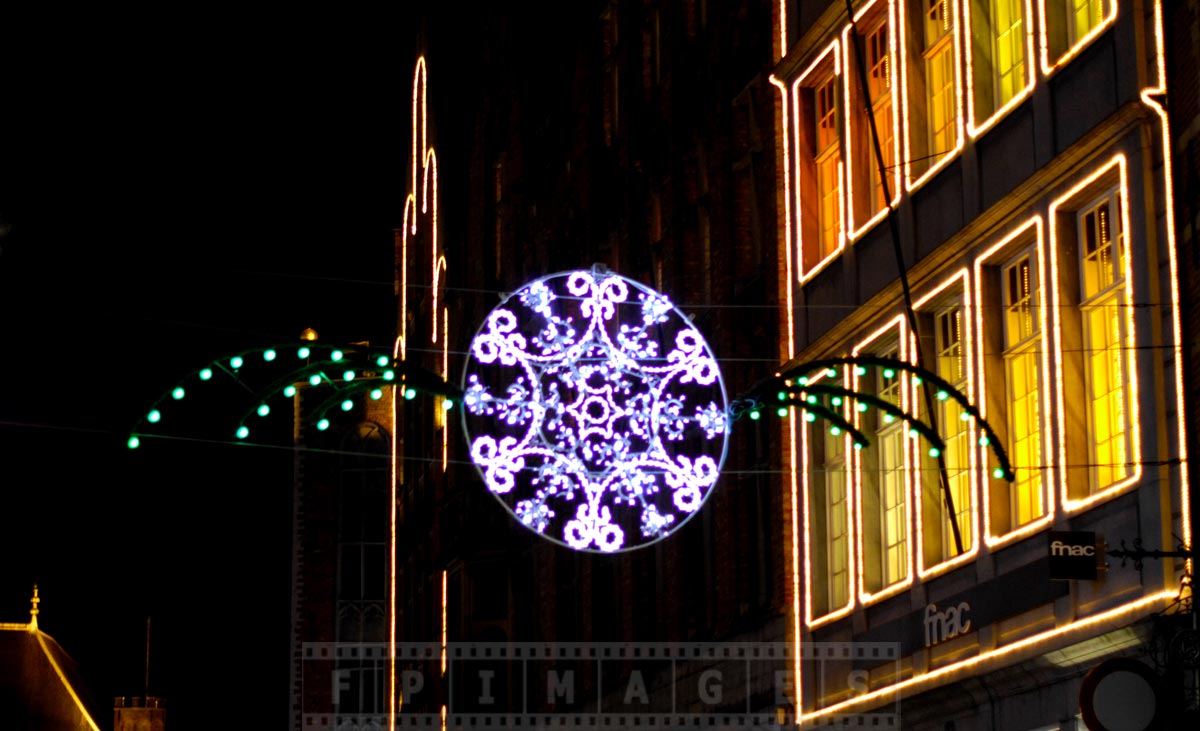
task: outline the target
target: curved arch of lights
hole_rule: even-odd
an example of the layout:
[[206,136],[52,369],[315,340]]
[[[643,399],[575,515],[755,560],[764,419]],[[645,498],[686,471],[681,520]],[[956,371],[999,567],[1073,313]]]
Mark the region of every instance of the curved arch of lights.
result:
[[388,388],[399,388],[398,397],[411,400],[421,393],[441,397],[443,408],[452,408],[458,397],[458,389],[426,369],[394,358],[391,353],[353,346],[302,343],[256,348],[214,360],[186,375],[155,401],[130,433],[125,444],[131,449],[139,448],[146,437],[178,435],[173,425],[180,423],[175,414],[200,398],[205,405],[217,403],[241,410],[240,419],[221,437],[245,441],[265,430],[291,436],[291,429],[264,429],[274,414],[284,414],[289,428],[294,413],[287,402],[304,389],[318,395],[305,406],[307,424],[319,431],[325,431],[339,412],[351,411],[361,402],[382,400]]
[[526,285],[491,312],[471,343],[462,383],[464,427],[470,442],[470,453],[489,490],[529,529],[577,550],[611,552],[639,547],[664,538],[697,512],[715,484],[727,451],[728,413],[724,386],[717,363],[700,333],[666,296],[599,268],[551,275]]

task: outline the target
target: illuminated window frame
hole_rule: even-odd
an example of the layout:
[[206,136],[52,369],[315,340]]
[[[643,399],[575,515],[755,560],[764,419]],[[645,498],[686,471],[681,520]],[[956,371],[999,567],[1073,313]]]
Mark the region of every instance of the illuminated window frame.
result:
[[[966,90],[968,133],[971,138],[975,139],[993,126],[1031,94],[1035,83],[1034,13],[1033,4],[1034,0],[1020,0],[1024,11],[1023,22],[1025,40],[1024,44],[1025,58],[1024,66],[1026,83],[1023,88],[1009,100],[982,119],[978,118],[975,101],[975,63],[973,43],[964,43],[966,62]],[[964,27],[973,33],[971,10],[972,1],[962,2],[964,17]]]
[[[846,486],[846,500],[848,539],[847,556],[848,570],[847,603],[819,615],[814,614],[814,581],[828,581],[828,572],[819,577],[814,575],[812,560],[814,550],[826,550],[825,546],[818,546],[814,534],[811,517],[815,510],[826,510],[826,505],[814,506],[811,501],[812,489],[811,481],[813,451],[810,447],[809,426],[803,419],[793,418],[801,435],[800,444],[804,549],[804,565],[805,626],[811,629],[834,621],[847,615],[855,606],[856,590],[855,584],[857,552],[855,548],[857,543],[855,513],[856,499],[852,449],[846,450],[844,463]],[[827,377],[827,370],[809,377],[810,383],[819,383]],[[846,383],[849,371],[843,368],[842,384]],[[798,412],[794,410],[792,416],[797,418]]]
[[[968,462],[967,471],[972,504],[971,515],[970,548],[960,555],[925,567],[923,553],[924,539],[923,510],[914,510],[916,526],[915,539],[923,549],[915,551],[918,577],[923,580],[939,575],[968,562],[978,556],[980,540],[980,524],[979,454],[977,448],[970,446],[978,443],[977,427],[974,420],[967,423]],[[965,370],[966,396],[971,402],[975,402],[975,367],[976,355],[974,331],[974,311],[968,268],[962,267],[914,302],[914,310],[918,312],[938,299],[945,297],[949,289],[957,287],[961,293],[961,303],[965,333],[961,342]],[[922,392],[923,386],[910,387],[911,413],[919,417],[924,403]],[[922,505],[922,485],[920,479],[913,479],[910,499],[913,505]],[[919,451],[928,445],[917,439],[915,444],[910,445],[912,463],[919,463]],[[944,426],[939,421],[939,430],[944,434]],[[932,354],[925,354],[927,363]]]
[[806,227],[817,228],[805,220],[805,172],[810,166],[815,174],[815,160],[800,159],[804,148],[801,136],[807,124],[815,129],[814,118],[801,105],[801,88],[812,88],[825,81],[829,74],[837,78],[842,72],[840,45],[836,40],[827,46],[791,84],[792,108],[792,148],[795,152],[793,203],[796,233],[796,257],[799,282],[804,284],[827,266],[843,252],[847,241],[845,227],[846,216],[845,203],[844,158],[838,163],[839,215],[838,243],[832,252],[820,258],[810,266],[805,265],[805,251],[814,245],[820,250],[820,241],[811,234],[806,234]]
[[[864,94],[859,88],[859,77],[850,61],[850,53],[857,53],[857,47],[851,35],[851,27],[848,23],[842,32],[843,45],[847,50],[847,72],[843,74],[844,82],[843,97],[846,101],[847,112],[844,116],[843,133],[848,171],[845,175],[845,204],[846,216],[844,227],[852,243],[885,218],[891,208],[885,207],[868,216],[861,224],[857,221],[855,201],[855,176],[852,169],[856,163],[855,155],[865,157],[868,168],[875,171],[877,164],[868,120],[860,119],[857,123],[866,126],[866,137],[869,143],[866,149],[859,151],[854,147],[855,132],[852,128],[855,119],[866,114],[863,110]],[[898,92],[896,68],[897,47],[895,7],[894,0],[872,0],[871,0],[854,14],[854,22],[858,24],[865,49],[870,31],[882,21],[887,23],[888,47],[888,72],[891,84],[890,99],[891,110],[892,164],[889,176],[891,199],[888,204],[893,208],[899,203],[902,188],[900,159],[902,150],[900,114],[902,100]],[[867,181],[859,181],[870,185],[870,175]]]
[[[1054,285],[1047,273],[1044,223],[1041,216],[1033,216],[981,254],[975,261],[975,296],[977,302],[983,302],[982,284],[984,276],[983,267],[996,259],[1007,259],[1019,249],[1024,251],[1031,239],[1035,247],[1040,278],[1038,302],[1042,343],[1040,347],[1041,399],[1040,427],[1042,435],[1043,461],[1047,463],[1041,486],[1043,504],[1047,513],[1035,520],[1001,534],[994,534],[991,524],[991,510],[993,478],[988,474],[981,475],[984,485],[983,534],[985,541],[990,548],[998,548],[1043,530],[1053,523],[1058,507],[1055,499],[1055,467],[1052,455],[1052,376],[1050,358],[1052,347],[1052,334],[1048,325],[1049,313],[1048,292]],[[977,353],[983,353],[985,325],[983,307],[976,309]],[[978,371],[979,394],[987,393],[987,369],[981,365]],[[980,399],[978,405],[982,417],[987,420],[987,399]],[[993,321],[992,326],[1004,326]]]
[[[1125,304],[1135,304],[1132,273],[1133,247],[1135,233],[1130,226],[1127,160],[1122,152],[1095,169],[1078,183],[1051,203],[1048,216],[1050,223],[1050,276],[1046,279],[1052,293],[1053,338],[1058,436],[1059,491],[1062,504],[1068,514],[1076,513],[1100,501],[1109,499],[1132,488],[1142,477],[1142,464],[1139,405],[1140,392],[1136,356],[1136,331],[1133,318],[1134,306],[1125,306],[1126,364],[1129,382],[1128,406],[1129,450],[1128,458],[1132,466],[1132,472],[1127,478],[1085,497],[1071,498],[1068,478],[1065,416],[1062,332],[1062,300],[1058,258],[1061,244],[1056,226],[1057,215],[1062,210],[1073,215],[1113,187],[1105,178],[1111,179],[1115,170],[1121,199],[1121,226],[1127,237],[1124,278],[1121,288]],[[1066,264],[1078,268],[1080,263],[1076,260]]]
[[1068,0],[1037,0],[1039,13],[1039,48],[1040,62],[1043,73],[1048,76],[1074,58],[1098,36],[1115,23],[1118,15],[1118,0],[1105,0],[1109,4],[1107,15],[1085,35],[1072,43],[1068,43],[1067,48],[1052,62],[1050,56],[1049,28],[1053,23],[1060,22],[1051,19],[1050,4],[1064,6]]
[[[852,450],[852,485],[854,496],[855,524],[857,528],[855,544],[855,564],[857,571],[857,592],[860,602],[865,605],[876,603],[903,591],[912,585],[916,574],[914,563],[913,547],[915,533],[912,528],[912,472],[911,449],[903,450],[905,462],[902,472],[905,482],[904,493],[908,499],[905,524],[908,537],[906,548],[907,575],[904,579],[874,592],[867,591],[863,555],[863,538],[866,529],[862,507],[862,450]],[[871,344],[890,336],[894,331],[899,350],[899,359],[908,361],[908,331],[906,317],[898,315],[857,343],[851,354],[857,356],[870,348]],[[910,406],[909,374],[900,372],[897,377],[901,379],[901,408],[908,412]],[[858,390],[860,378],[855,371],[852,375],[852,390]],[[902,425],[904,440],[908,439],[908,425]],[[856,412],[854,422],[857,428],[861,422],[860,414]],[[875,377],[870,373],[865,377]]]
[[[953,6],[948,10],[952,25],[950,30],[954,72],[955,122],[956,144],[931,166],[914,178],[913,164],[912,133],[909,110],[912,106],[908,85],[908,44],[912,41],[909,30],[908,9],[910,3],[920,3],[924,0],[901,0],[901,11],[896,13],[898,20],[897,36],[900,61],[899,72],[903,110],[901,131],[903,136],[903,165],[907,191],[912,192],[954,160],[964,147],[965,135],[965,122],[963,117],[961,39],[960,14],[957,10],[958,0],[945,0]],[[918,28],[917,32],[923,35],[923,28]],[[923,63],[925,54],[919,53]]]

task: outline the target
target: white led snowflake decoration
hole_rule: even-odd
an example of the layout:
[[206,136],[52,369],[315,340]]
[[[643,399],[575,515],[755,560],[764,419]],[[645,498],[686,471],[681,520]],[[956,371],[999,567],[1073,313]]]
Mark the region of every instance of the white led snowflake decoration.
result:
[[578,550],[611,552],[640,547],[663,538],[697,512],[715,484],[726,453],[729,424],[725,391],[716,361],[700,333],[665,296],[625,278],[599,270],[550,275],[524,287],[491,313],[473,340],[464,373],[464,420],[472,457],[488,487],[525,527]]

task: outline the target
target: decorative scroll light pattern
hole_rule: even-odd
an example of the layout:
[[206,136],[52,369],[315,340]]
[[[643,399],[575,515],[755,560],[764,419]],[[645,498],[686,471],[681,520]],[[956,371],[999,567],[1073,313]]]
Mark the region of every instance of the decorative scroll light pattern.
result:
[[577,550],[609,552],[637,548],[665,537],[698,511],[717,479],[726,454],[729,425],[726,396],[718,365],[702,336],[667,297],[630,280],[598,269],[551,275],[526,285],[491,313],[472,342],[463,380],[464,420],[471,456],[489,488],[525,527]]

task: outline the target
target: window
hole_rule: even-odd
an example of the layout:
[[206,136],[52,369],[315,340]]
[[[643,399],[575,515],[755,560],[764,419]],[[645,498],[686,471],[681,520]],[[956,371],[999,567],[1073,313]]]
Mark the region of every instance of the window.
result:
[[[889,207],[884,184],[886,175],[887,191],[894,197],[898,191],[899,181],[895,173],[896,143],[892,97],[892,71],[889,34],[890,27],[886,3],[878,2],[879,8],[870,7],[858,25],[863,28],[862,47],[867,74],[867,99],[865,104],[856,72],[847,82],[848,137],[847,152],[850,192],[848,204],[852,230],[856,232]],[[879,144],[883,159],[882,175],[876,156],[871,127],[872,120],[879,138]],[[846,45],[850,53],[857,53],[859,49],[851,40],[848,29]]]
[[[904,429],[901,421],[882,411],[876,411],[876,438],[878,455],[881,546],[883,556],[881,582],[884,587],[893,584],[907,577],[907,526]],[[887,379],[879,369],[873,369],[877,379],[877,391],[881,399],[900,406],[900,392],[902,376],[898,374]],[[897,352],[888,352],[885,357],[896,358]]]
[[838,141],[835,78],[830,76],[818,86],[815,93],[817,157],[818,245],[819,256],[823,259],[838,250],[840,233],[840,195],[839,176],[840,160]]
[[[810,592],[812,616],[820,616],[834,612],[847,605],[850,595],[850,539],[848,503],[848,478],[845,434],[832,434],[825,423],[819,421],[807,426],[809,513],[813,534],[810,540],[811,562]],[[839,380],[831,385],[843,385]]]
[[799,275],[803,281],[838,253],[843,243],[841,188],[842,172],[839,129],[840,117],[837,89],[840,79],[836,72],[837,44],[828,47],[808,69],[793,82],[797,142],[796,171],[799,242]]
[[1045,49],[1043,55],[1043,64],[1048,72],[1056,64],[1079,49],[1083,42],[1111,22],[1116,16],[1116,0],[1041,0],[1044,17]]
[[1124,343],[1126,334],[1123,314],[1124,296],[1125,243],[1121,223],[1121,193],[1114,190],[1078,214],[1077,232],[1079,237],[1082,329],[1085,357],[1086,396],[1090,455],[1090,486],[1093,493],[1118,482],[1131,474],[1128,459],[1128,380]]
[[1025,19],[1025,0],[975,0],[968,5],[972,41],[968,46],[971,71],[973,124],[981,125],[1027,88],[1029,80],[1026,70],[1026,42],[1028,25]]
[[[955,400],[939,393],[934,402],[937,429],[946,447],[940,454],[922,440],[919,449],[921,500],[921,550],[922,566],[931,567],[960,555],[954,534],[956,524],[964,554],[973,548],[975,506],[972,486],[971,459],[972,442],[969,424],[963,420],[963,407]],[[966,311],[961,295],[940,296],[931,309],[918,315],[925,342],[921,348],[927,356],[927,366],[958,391],[967,393]],[[924,386],[920,385],[912,390],[918,412],[925,412]],[[947,489],[953,506],[953,522],[946,497]]]
[[1008,412],[1007,420],[1009,456],[1016,478],[1011,490],[1010,514],[1012,527],[1026,524],[1045,514],[1042,487],[1042,437],[1039,402],[1041,389],[1038,358],[1041,347],[1041,337],[1038,307],[1039,286],[1036,260],[1032,252],[1025,252],[1003,269],[1002,290],[1004,313],[1003,352]]
[[919,180],[941,160],[957,150],[959,142],[956,84],[957,76],[955,59],[956,25],[952,0],[909,0],[907,22],[909,46],[916,50],[906,66],[909,170],[909,182]]

